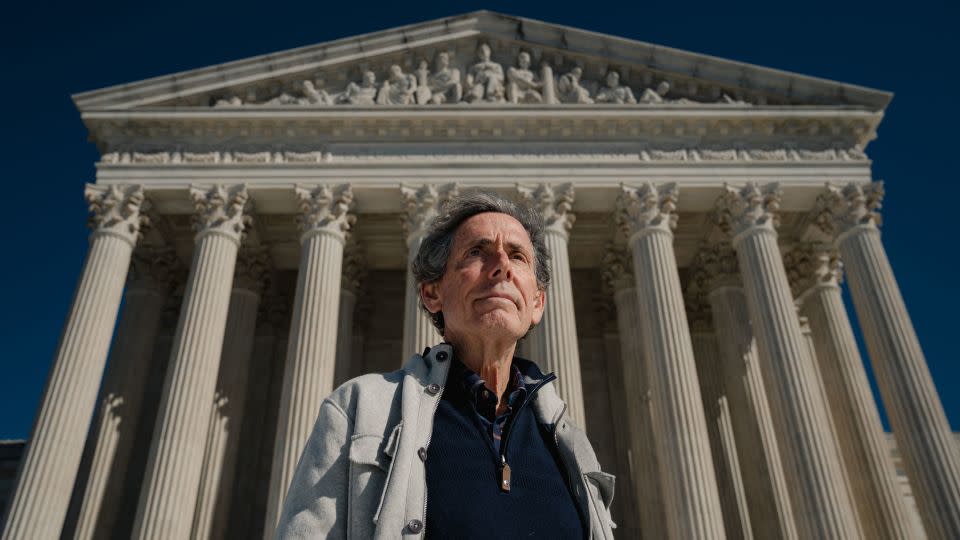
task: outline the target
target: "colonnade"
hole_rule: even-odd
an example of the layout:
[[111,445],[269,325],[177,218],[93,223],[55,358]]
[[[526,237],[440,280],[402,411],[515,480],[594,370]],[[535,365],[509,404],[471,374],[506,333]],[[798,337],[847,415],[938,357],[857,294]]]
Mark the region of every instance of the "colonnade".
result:
[[[618,234],[601,264],[608,293],[616,307],[621,388],[613,394],[625,411],[615,422],[633,483],[631,496],[644,538],[858,538],[910,538],[913,534],[851,327],[839,293],[843,264],[881,392],[929,538],[960,538],[960,457],[880,239],[877,210],[882,194],[881,184],[827,186],[811,211],[802,240],[782,250],[778,219],[782,195],[775,184],[723,188],[711,214],[713,224],[682,284],[673,243],[681,190],[674,184],[624,184],[614,204]],[[190,269],[179,268],[171,249],[137,245],[149,212],[140,186],[87,187],[94,219],[90,247],[4,524],[3,539],[59,537],[66,521],[74,538],[99,538],[115,523],[144,387],[164,300],[172,293],[173,275],[188,271],[131,536],[152,539],[225,537],[230,509],[229,487],[237,474],[239,419],[243,416],[256,327],[272,264],[266,249],[244,237],[256,218],[245,185],[191,187],[196,233]],[[343,275],[356,253],[349,236],[355,220],[351,185],[297,185],[300,257],[283,374],[266,511],[265,538],[270,538],[285,492],[322,400],[345,375],[357,281]],[[524,346],[531,357],[559,375],[558,389],[575,423],[586,424],[567,243],[574,220],[575,186],[542,184],[518,187],[519,196],[544,215],[552,276],[545,319]],[[404,185],[406,247],[413,254],[444,201],[459,193],[455,185]],[[440,340],[419,305],[408,275],[404,316],[403,356]],[[68,507],[83,454],[89,461],[77,514],[67,521]],[[126,281],[125,304],[97,408],[97,395]]]

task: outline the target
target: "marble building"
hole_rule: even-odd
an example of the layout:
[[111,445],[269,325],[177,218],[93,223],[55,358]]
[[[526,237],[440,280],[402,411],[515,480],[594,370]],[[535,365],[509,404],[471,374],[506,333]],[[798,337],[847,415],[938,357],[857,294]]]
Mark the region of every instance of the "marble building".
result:
[[[605,468],[619,476],[612,512],[626,538],[960,538],[960,456],[881,241],[882,183],[873,179],[867,150],[892,96],[885,92],[490,12],[476,12],[78,94],[73,98],[101,157],[85,195],[91,211],[90,248],[4,520],[3,538],[270,538],[284,492],[322,399],[339,383],[359,373],[394,370],[411,354],[440,339],[417,306],[407,266],[428,221],[449,196],[477,187],[535,204],[546,218],[553,276],[545,321],[523,345],[523,353],[555,372],[571,418],[587,430]],[[895,467],[863,364],[871,363],[899,450]],[[843,279],[849,286],[869,354],[862,359],[839,291]],[[915,504],[907,504],[897,466],[908,480]]]

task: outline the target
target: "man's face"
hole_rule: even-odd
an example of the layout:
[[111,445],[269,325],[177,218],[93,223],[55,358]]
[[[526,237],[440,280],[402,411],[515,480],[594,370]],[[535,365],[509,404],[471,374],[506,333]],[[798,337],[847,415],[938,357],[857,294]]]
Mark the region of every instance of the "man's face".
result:
[[451,250],[444,275],[438,282],[421,285],[421,297],[426,307],[432,312],[443,311],[446,338],[452,342],[481,339],[518,339],[525,335],[531,325],[539,322],[543,314],[545,294],[537,288],[533,247],[528,234],[519,221],[507,214],[488,212],[475,215],[463,222],[455,232]]

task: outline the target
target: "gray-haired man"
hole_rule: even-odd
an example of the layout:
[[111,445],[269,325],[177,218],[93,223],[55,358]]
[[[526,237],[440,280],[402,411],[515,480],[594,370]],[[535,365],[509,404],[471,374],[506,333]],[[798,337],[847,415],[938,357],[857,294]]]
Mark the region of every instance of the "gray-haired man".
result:
[[565,407],[553,387],[554,374],[544,375],[533,362],[515,356],[517,342],[542,318],[550,276],[542,222],[537,212],[489,193],[472,193],[450,201],[432,224],[412,265],[422,303],[446,341],[411,357],[401,370],[385,375],[367,375],[345,383],[323,402],[313,433],[302,456],[289,491],[277,531],[280,538],[332,537],[383,538],[431,536],[437,538],[541,537],[546,538],[613,538],[609,507],[613,494],[613,477],[601,471],[593,451],[583,432],[563,418]]

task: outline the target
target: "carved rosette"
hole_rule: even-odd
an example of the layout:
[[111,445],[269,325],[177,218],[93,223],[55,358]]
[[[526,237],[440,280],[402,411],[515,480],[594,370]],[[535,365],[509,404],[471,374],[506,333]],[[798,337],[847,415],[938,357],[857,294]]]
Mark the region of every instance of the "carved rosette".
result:
[[868,184],[851,183],[841,189],[828,183],[824,192],[818,197],[814,212],[814,224],[823,234],[836,239],[837,244],[849,232],[858,227],[879,228],[882,222],[881,216],[879,212],[884,194],[884,188],[882,180]]
[[675,183],[658,185],[649,182],[636,187],[621,185],[621,192],[617,200],[616,220],[631,245],[640,235],[652,232],[660,232],[672,235],[672,231],[676,228],[678,216],[677,211],[678,191]]
[[298,206],[301,212],[298,222],[301,233],[301,243],[314,234],[329,234],[344,242],[347,234],[356,220],[356,216],[349,212],[353,204],[353,192],[350,184],[330,185],[325,184],[313,187],[303,186],[296,186],[295,190]]
[[541,184],[534,186],[528,186],[518,185],[517,188],[521,201],[531,206],[539,212],[543,218],[547,232],[561,234],[565,239],[569,239],[569,232],[572,227],[576,217],[572,210],[575,194],[572,182],[557,185]]
[[131,260],[131,265],[128,275],[128,287],[151,288],[166,291],[174,291],[180,283],[185,282],[186,274],[186,269],[173,249],[169,247],[148,247],[142,246],[134,251]]
[[197,238],[207,234],[218,234],[229,238],[239,246],[245,229],[252,224],[252,219],[248,213],[252,205],[245,185],[237,185],[229,186],[217,185],[210,188],[191,186],[190,195],[194,205],[193,227],[197,234]]
[[458,196],[459,190],[455,183],[446,184],[424,184],[418,187],[402,185],[400,189],[404,202],[406,213],[403,223],[404,233],[408,248],[412,246],[416,240],[424,235],[428,226],[439,213],[440,208],[448,201]]
[[837,251],[832,245],[814,242],[797,243],[789,252],[784,254],[784,263],[792,292],[795,298],[800,298],[816,286],[829,286],[838,287],[842,281],[842,264]]
[[102,186],[87,184],[85,191],[85,198],[88,204],[90,215],[88,224],[93,231],[93,235],[104,234],[116,236],[135,246],[141,235],[141,229],[149,225],[149,220],[144,213],[149,207],[149,203],[145,199],[142,186],[137,185],[127,186],[112,185],[108,186]]
[[366,262],[364,252],[360,245],[351,237],[347,239],[344,251],[341,284],[341,288],[358,295],[361,288],[361,284],[366,277]]
[[782,194],[778,183],[771,183],[763,186],[759,186],[753,183],[748,183],[742,188],[738,190],[728,185],[724,186],[723,192],[716,202],[716,217],[718,227],[733,238],[732,244],[736,248],[740,238],[745,234],[758,231],[764,231],[775,232],[779,224],[779,211]]
[[234,274],[233,289],[240,289],[252,292],[261,296],[270,283],[272,265],[269,257],[268,248],[261,246],[255,247],[242,247],[238,253]]

